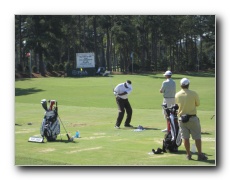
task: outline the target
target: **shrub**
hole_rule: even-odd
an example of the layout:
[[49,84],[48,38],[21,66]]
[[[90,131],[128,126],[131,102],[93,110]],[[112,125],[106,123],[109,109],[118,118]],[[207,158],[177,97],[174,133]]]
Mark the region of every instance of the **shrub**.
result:
[[17,68],[16,68],[18,72],[23,72],[23,68],[21,64],[17,64]]
[[32,72],[35,73],[37,72],[37,67],[35,66],[32,67]]
[[53,67],[55,67],[53,69],[55,70],[53,71],[58,71],[59,69],[58,68],[58,64],[56,62]]
[[30,68],[27,66],[25,66],[25,72],[28,73],[30,72]]
[[60,71],[64,71],[64,66],[61,62],[58,67],[59,72]]
[[69,62],[66,62],[65,65],[65,70],[66,72],[71,69],[71,66]]
[[53,67],[53,66],[49,61],[46,66],[46,70],[49,72],[52,72],[54,68]]

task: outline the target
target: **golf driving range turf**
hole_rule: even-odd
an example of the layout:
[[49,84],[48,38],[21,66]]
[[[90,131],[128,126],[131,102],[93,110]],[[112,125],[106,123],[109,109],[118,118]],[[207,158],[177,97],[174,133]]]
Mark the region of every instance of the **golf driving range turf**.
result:
[[[202,133],[202,150],[208,156],[208,161],[197,161],[197,154],[192,155],[193,160],[187,161],[185,150],[183,143],[179,148],[179,152],[175,153],[152,154],[152,149],[162,148],[162,143],[165,133],[160,131],[166,128],[166,123],[163,117],[161,106],[164,97],[158,92],[164,79],[163,74],[158,74],[126,75],[114,75],[107,77],[93,77],[71,78],[66,77],[52,78],[42,78],[20,79],[15,79],[15,115],[14,138],[14,147],[15,165],[20,166],[129,166],[216,166],[216,125],[215,106],[216,87],[214,74],[195,74],[191,75],[175,74],[171,77],[176,81],[177,91],[181,89],[179,83],[181,78],[186,77],[191,81],[190,89],[196,91],[200,97],[201,104],[197,109],[197,114],[201,121]],[[43,117],[45,112],[41,104],[41,99],[53,100],[57,100],[58,104],[58,113],[62,123],[60,121],[61,133],[55,142],[34,143],[28,141],[30,136],[40,136],[40,129]],[[115,129],[114,127],[118,112],[112,88],[128,79],[132,81],[133,87],[133,91],[129,96],[129,100],[133,109],[133,114],[131,123],[135,128],[139,125],[143,126],[145,130],[136,133],[133,129],[124,127],[125,116],[122,122],[121,129]],[[73,136],[77,130],[80,132],[80,138],[75,138],[73,142],[68,141],[63,125],[68,132]],[[192,145],[194,140],[190,140]]]

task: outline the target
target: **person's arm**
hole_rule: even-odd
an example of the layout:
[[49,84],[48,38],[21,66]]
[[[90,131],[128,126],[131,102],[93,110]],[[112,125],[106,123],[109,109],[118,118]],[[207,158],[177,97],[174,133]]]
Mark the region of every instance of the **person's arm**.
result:
[[127,92],[122,92],[124,93],[117,94],[120,96],[128,94]]
[[113,90],[114,95],[117,96],[118,94],[118,84]]
[[114,90],[114,94],[115,96],[119,95],[117,96],[122,96],[127,94],[129,93],[125,91],[125,92],[120,93],[121,90],[120,89],[119,85],[115,87]]
[[164,93],[164,83],[163,81],[161,88],[160,89],[160,93]]
[[132,86],[128,88],[125,92],[128,94],[130,94],[131,93],[133,89],[132,90]]
[[200,101],[199,96],[195,91],[195,106],[199,106],[200,105]]

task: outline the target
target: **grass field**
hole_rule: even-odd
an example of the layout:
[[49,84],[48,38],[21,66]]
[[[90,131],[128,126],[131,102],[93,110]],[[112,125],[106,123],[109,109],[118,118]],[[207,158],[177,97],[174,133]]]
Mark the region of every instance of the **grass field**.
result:
[[[197,154],[193,155],[194,160],[188,161],[185,157],[185,149],[183,143],[179,148],[179,153],[149,154],[153,149],[162,148],[162,141],[165,134],[160,131],[166,127],[166,123],[163,118],[161,106],[163,98],[159,91],[161,84],[164,79],[163,74],[145,74],[141,75],[113,75],[109,77],[62,78],[47,78],[15,79],[15,165],[18,166],[122,166],[216,166],[216,124],[215,115],[216,103],[215,101],[216,93],[215,74],[188,74],[190,75],[176,74],[172,76],[176,82],[178,91],[180,90],[179,83],[180,79],[184,77],[189,78],[191,82],[190,89],[197,91],[200,97],[201,104],[198,108],[198,115],[201,121],[202,131],[203,151],[208,156],[208,160],[204,162],[197,161]],[[40,128],[44,113],[44,110],[40,103],[41,99],[54,99],[58,101],[59,115],[65,127],[70,134],[74,135],[76,130],[80,131],[80,138],[76,138],[73,142],[68,142],[63,126],[61,124],[61,133],[55,142],[35,143],[27,142],[30,136],[40,136]],[[117,117],[117,107],[112,90],[117,84],[125,81],[129,78],[133,84],[133,92],[128,97],[133,109],[133,116],[131,124],[135,126],[142,125],[146,130],[137,133],[133,129],[125,128],[121,124],[121,130],[114,129],[114,125]],[[27,125],[29,121],[33,125]]]

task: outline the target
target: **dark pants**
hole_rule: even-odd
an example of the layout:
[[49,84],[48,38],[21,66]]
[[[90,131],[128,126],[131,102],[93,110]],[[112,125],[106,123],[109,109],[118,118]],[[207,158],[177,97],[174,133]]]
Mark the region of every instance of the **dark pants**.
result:
[[130,125],[131,120],[132,116],[132,109],[130,104],[128,100],[129,99],[124,99],[117,97],[116,100],[118,107],[118,115],[116,123],[116,127],[117,126],[119,127],[123,119],[125,113],[125,109],[127,114],[126,120],[124,124],[126,127],[126,125]]

